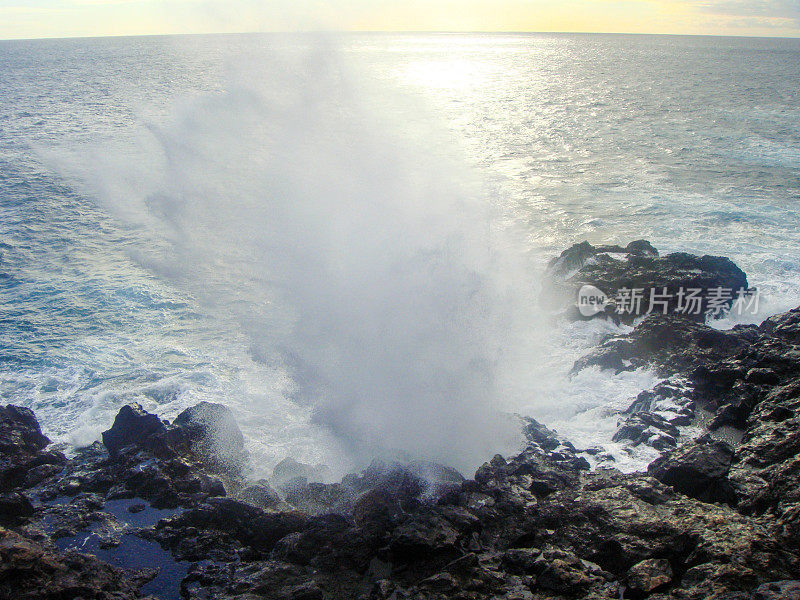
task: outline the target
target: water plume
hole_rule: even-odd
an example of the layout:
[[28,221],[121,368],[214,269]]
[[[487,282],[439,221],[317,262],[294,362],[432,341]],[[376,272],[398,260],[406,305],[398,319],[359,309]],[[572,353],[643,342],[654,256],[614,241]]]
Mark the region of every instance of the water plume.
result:
[[500,411],[501,361],[509,360],[518,304],[513,288],[522,284],[508,273],[509,257],[491,206],[456,161],[437,154],[438,138],[390,113],[387,97],[355,82],[329,44],[284,53],[270,49],[232,66],[223,90],[186,102],[168,119],[149,122],[132,149],[119,153],[105,147],[84,177],[107,207],[125,220],[158,235],[167,244],[138,250],[139,260],[154,272],[189,290],[205,304],[235,317],[251,338],[253,356],[262,361],[286,365],[295,380],[294,400],[312,405],[313,422],[335,433],[358,463],[377,457],[397,456],[437,460],[468,471],[496,451],[510,451],[520,442],[516,424]]

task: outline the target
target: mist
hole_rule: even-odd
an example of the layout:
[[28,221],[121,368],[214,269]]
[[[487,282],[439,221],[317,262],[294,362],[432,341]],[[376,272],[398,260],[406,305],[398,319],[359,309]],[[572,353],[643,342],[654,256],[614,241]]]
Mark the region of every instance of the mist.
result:
[[521,445],[518,423],[505,412],[510,372],[519,367],[519,340],[529,335],[531,285],[520,262],[520,255],[479,175],[444,150],[447,138],[434,127],[402,119],[415,109],[378,85],[359,78],[330,43],[317,41],[288,51],[272,49],[232,61],[222,90],[178,102],[168,117],[142,120],[142,128],[123,141],[107,142],[83,159],[79,177],[103,206],[129,226],[149,232],[154,243],[133,250],[136,260],[156,275],[191,293],[204,305],[233,318],[248,335],[254,360],[287,368],[293,380],[292,401],[310,406],[313,423],[331,432],[347,450],[354,464],[364,464],[374,457],[436,460],[468,472],[496,452],[511,452]]

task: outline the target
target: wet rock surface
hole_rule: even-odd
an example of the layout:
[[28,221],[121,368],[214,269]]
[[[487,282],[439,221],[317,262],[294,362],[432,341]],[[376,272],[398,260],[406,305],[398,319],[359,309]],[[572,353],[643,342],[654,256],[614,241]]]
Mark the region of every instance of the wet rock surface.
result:
[[[346,510],[313,514],[284,506],[268,509],[236,497],[185,496],[177,508],[156,510],[148,500],[119,498],[113,483],[105,493],[84,491],[88,470],[102,470],[119,460],[129,461],[129,449],[112,458],[97,448],[75,458],[63,474],[28,491],[36,505],[33,511],[22,511],[14,528],[1,530],[4,562],[0,572],[0,597],[17,597],[10,591],[23,580],[31,582],[31,598],[61,598],[73,593],[92,598],[140,598],[151,592],[159,598],[665,598],[767,597],[789,589],[800,568],[797,543],[773,516],[744,514],[732,506],[691,497],[679,489],[689,463],[713,481],[730,478],[731,453],[711,440],[706,444],[722,456],[709,467],[688,447],[650,474],[625,475],[613,469],[590,470],[568,446],[535,426],[537,440],[511,460],[496,456],[467,480],[438,465],[375,465],[339,484],[362,490]],[[141,563],[120,561],[126,571],[97,559],[98,555],[111,562],[136,539],[132,547],[161,561],[150,568],[132,568]],[[36,499],[78,477],[78,492],[42,503]],[[422,472],[448,482],[434,493],[418,484]],[[186,458],[191,474],[202,475],[203,464]],[[675,468],[670,485],[655,478]],[[154,457],[137,446],[143,466]],[[175,481],[192,478],[184,472]]]
[[[696,256],[685,253],[675,253],[663,256],[647,240],[637,240],[625,246],[594,246],[586,242],[576,244],[551,261],[546,272],[547,282],[541,297],[543,305],[553,310],[563,310],[572,319],[590,318],[594,316],[611,318],[628,324],[645,315],[651,305],[651,299],[657,300],[655,312],[670,314],[679,313],[688,318],[703,323],[707,312],[718,313],[728,306],[740,290],[747,292],[748,284],[746,275],[730,258],[719,256]],[[640,302],[621,307],[619,302],[593,315],[583,314],[574,307],[582,286],[594,286],[612,300],[620,298],[622,290],[641,290]],[[630,294],[630,299],[634,300],[638,295]],[[714,292],[721,289],[727,292]]]
[[[651,315],[630,333],[609,339],[575,363],[574,372],[593,367],[618,371],[649,368],[668,379],[651,390],[642,392],[621,420],[620,437],[637,441],[636,428],[646,431],[643,420],[661,433],[674,436],[674,432],[664,423],[658,424],[659,416],[678,428],[698,423],[699,414],[705,415],[702,427],[707,427],[716,437],[729,437],[738,443],[739,439],[752,448],[754,435],[768,446],[774,444],[775,436],[788,435],[778,424],[793,419],[797,407],[793,401],[800,386],[800,308],[770,318],[760,325],[737,326],[725,332],[675,315]],[[661,451],[676,446],[658,437],[659,445],[651,444]]]
[[[584,452],[537,421],[523,419],[527,447],[515,457],[495,456],[469,478],[445,466],[422,461],[407,463],[378,462],[335,483],[319,483],[325,467],[284,460],[269,480],[250,481],[242,435],[229,409],[203,402],[169,423],[135,405],[123,408],[101,442],[81,450],[70,460],[51,449],[32,412],[11,405],[0,409],[0,598],[67,598],[256,599],[581,599],[620,598],[748,600],[800,598],[800,308],[762,323],[723,332],[675,314],[651,316],[626,336],[611,339],[576,364],[576,369],[595,367],[620,370],[649,366],[667,379],[638,396],[620,416],[618,442],[656,447],[662,455],[643,473],[624,474],[612,468],[591,468]],[[601,250],[583,246],[552,267],[562,273],[583,271]],[[661,261],[651,245],[639,241],[625,248],[605,248],[604,253],[623,254],[643,265]],[[710,261],[731,278],[739,275],[724,261]]]
[[124,571],[113,567],[92,556],[75,551],[60,552],[56,547],[46,542],[42,543],[32,538],[0,527],[0,598],[25,600],[58,600],[68,598],[74,599],[83,598],[101,600],[130,600],[143,597],[138,590],[155,574],[147,571]]
[[51,441],[42,432],[33,412],[25,408],[9,405],[0,409],[0,493],[21,489],[26,489],[62,471],[67,458],[60,452],[46,450]]
[[648,473],[660,481],[675,488],[688,496],[708,502],[720,502],[735,503],[736,501],[732,486],[728,478],[734,454],[733,448],[725,442],[714,440],[707,436],[685,444],[678,449],[652,462],[648,468]]

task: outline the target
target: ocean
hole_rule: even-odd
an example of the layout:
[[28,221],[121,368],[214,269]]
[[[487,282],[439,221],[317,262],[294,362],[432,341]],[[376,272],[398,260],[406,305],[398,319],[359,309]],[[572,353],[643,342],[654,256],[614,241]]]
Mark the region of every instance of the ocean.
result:
[[331,479],[378,456],[423,457],[471,470],[497,451],[511,451],[519,442],[503,414],[534,416],[574,441],[577,447],[600,446],[615,455],[622,470],[642,469],[653,456],[611,442],[619,409],[659,379],[647,370],[615,375],[590,369],[570,378],[571,362],[619,327],[597,322],[567,324],[542,312],[536,301],[545,262],[575,242],[622,243],[645,237],[660,250],[729,256],[760,291],[759,313],[743,319],[754,323],[800,303],[800,40],[658,36],[543,34],[426,34],[280,35],[239,35],[0,41],[0,393],[3,401],[33,408],[49,436],[67,450],[96,441],[122,405],[136,401],[167,419],[202,399],[230,405],[246,436],[256,475],[265,475],[284,457],[328,465]]

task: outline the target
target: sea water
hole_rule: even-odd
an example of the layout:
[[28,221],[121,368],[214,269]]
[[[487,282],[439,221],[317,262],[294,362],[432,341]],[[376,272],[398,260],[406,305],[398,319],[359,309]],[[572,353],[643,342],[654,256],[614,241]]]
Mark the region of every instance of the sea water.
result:
[[626,330],[601,322],[565,324],[542,313],[536,302],[545,261],[575,242],[622,243],[645,237],[664,253],[676,250],[730,256],[761,291],[758,312],[718,323],[754,322],[800,304],[800,44],[798,40],[614,35],[370,35],[308,36],[244,35],[0,41],[0,391],[3,400],[35,409],[47,434],[67,449],[96,440],[123,404],[135,401],[168,419],[199,400],[222,402],[232,408],[246,436],[256,474],[266,474],[284,457],[328,465],[331,478],[384,454],[440,460],[468,471],[496,451],[510,452],[521,443],[505,414],[533,415],[582,446],[603,446],[625,471],[644,467],[653,456],[611,443],[618,415],[638,392],[659,381],[652,372],[567,374],[574,360],[602,339]]

